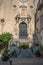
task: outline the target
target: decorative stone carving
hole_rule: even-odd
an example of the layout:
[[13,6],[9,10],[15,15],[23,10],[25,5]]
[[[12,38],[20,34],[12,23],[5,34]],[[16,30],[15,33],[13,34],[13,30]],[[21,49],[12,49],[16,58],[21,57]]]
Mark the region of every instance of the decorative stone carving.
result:
[[24,16],[17,15],[15,19],[16,19],[16,22],[19,22],[20,18],[22,21],[25,21],[26,18],[28,22],[29,23],[31,19],[31,16],[29,15],[22,17]]
[[0,21],[2,24],[6,21],[4,19],[1,19]]
[[20,8],[27,8],[27,6],[25,5],[21,5]]
[[29,0],[18,0],[22,3],[24,3],[28,1]]

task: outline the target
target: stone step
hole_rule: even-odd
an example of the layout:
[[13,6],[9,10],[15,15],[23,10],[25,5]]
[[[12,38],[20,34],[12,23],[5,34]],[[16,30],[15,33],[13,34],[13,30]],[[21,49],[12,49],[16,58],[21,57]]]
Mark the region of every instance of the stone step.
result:
[[33,39],[29,38],[30,39],[18,39],[19,42],[33,42]]
[[19,42],[29,42],[29,40],[27,39],[19,39]]

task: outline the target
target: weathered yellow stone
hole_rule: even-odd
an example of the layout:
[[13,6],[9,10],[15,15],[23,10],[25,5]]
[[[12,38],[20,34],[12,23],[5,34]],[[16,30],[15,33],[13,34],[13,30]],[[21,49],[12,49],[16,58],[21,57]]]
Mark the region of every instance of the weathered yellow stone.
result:
[[[15,18],[17,15],[20,15],[21,17],[27,17],[28,14],[31,18],[30,22],[29,20],[27,21],[28,20],[24,21],[27,24],[27,33],[28,33],[28,39],[30,35],[30,38],[32,38],[33,39],[33,35],[35,30],[35,18],[34,19],[35,11],[36,11],[37,3],[36,1],[34,2],[33,0],[28,0],[28,2],[22,3],[19,0],[0,0],[0,21],[1,19],[4,19],[5,21],[4,24],[0,24],[0,34],[5,32],[9,32],[13,34],[14,39],[19,39],[19,25],[20,23],[23,22],[23,20],[21,21],[21,20],[18,20],[18,21]],[[32,6],[32,8],[31,7]],[[36,3],[35,2],[36,2]],[[21,6],[21,7],[20,7]]]

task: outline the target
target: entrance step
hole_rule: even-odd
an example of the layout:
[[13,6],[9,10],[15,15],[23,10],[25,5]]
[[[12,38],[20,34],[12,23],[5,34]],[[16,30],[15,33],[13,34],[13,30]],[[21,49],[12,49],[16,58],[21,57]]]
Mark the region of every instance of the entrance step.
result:
[[19,42],[29,42],[29,40],[27,39],[19,39]]
[[28,42],[32,43],[33,41],[34,40],[30,38],[28,39],[18,39],[19,42]]

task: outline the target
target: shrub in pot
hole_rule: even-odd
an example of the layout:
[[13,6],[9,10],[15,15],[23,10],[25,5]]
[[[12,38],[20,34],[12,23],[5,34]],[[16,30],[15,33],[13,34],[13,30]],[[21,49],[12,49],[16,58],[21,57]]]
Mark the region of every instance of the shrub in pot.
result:
[[6,61],[10,58],[7,56],[8,50],[9,49],[5,49],[3,53],[2,54],[2,60],[4,61]]
[[14,49],[13,56],[15,59],[17,56],[17,54],[15,50]]
[[26,49],[29,48],[28,44],[24,44],[20,45],[20,48]]
[[8,44],[9,40],[14,36],[10,33],[8,32],[4,32],[6,33],[0,34],[0,45],[4,47],[4,48],[8,47]]
[[0,50],[0,55],[1,53],[1,48]]
[[41,55],[40,51],[38,49],[35,53],[36,57],[40,57]]
[[43,45],[41,43],[39,47],[41,53],[41,57],[43,57]]

